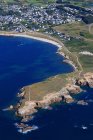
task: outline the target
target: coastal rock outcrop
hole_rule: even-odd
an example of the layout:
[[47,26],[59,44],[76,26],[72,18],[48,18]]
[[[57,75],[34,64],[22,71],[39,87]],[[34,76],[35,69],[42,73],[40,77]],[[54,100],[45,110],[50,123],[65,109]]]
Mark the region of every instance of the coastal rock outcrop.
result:
[[36,107],[36,102],[32,101],[26,101],[24,106],[23,107],[19,107],[17,113],[21,116],[26,116],[30,114],[36,113],[38,111],[34,108]]
[[64,92],[61,91],[61,92],[52,93],[48,94],[45,96],[44,96],[42,100],[38,101],[26,101],[24,105],[25,106],[20,107],[22,106],[19,107],[17,112],[18,114],[19,115],[23,117],[26,116],[31,115],[37,112],[38,110],[38,108],[45,108],[50,106],[48,105],[50,105],[57,102],[63,101],[69,103],[73,102],[73,98],[69,95],[67,90],[65,89],[63,90]]
[[83,86],[88,85],[93,88],[93,73],[89,72],[90,73],[83,74],[81,78],[80,76],[76,81],[77,84]]
[[80,86],[68,84],[66,88],[70,94],[77,94],[81,92],[82,90],[80,87]]
[[22,92],[17,94],[17,97],[24,97],[25,93],[24,91]]
[[[43,97],[42,100],[37,100],[39,101],[35,100],[27,101],[24,102],[24,106],[18,106],[17,113],[18,115],[23,117],[23,120],[27,120],[29,117],[27,116],[31,115],[30,116],[37,112],[38,110],[38,108],[49,108],[50,105],[54,103],[63,101],[64,102],[68,103],[72,103],[74,100],[72,96],[73,94],[77,94],[81,92],[83,90],[79,87],[82,85],[82,86],[85,85],[90,85],[88,86],[93,87],[93,73],[85,73],[87,74],[83,74],[81,79],[81,77],[80,77],[76,80],[76,84],[69,84],[67,85],[58,92],[50,93]],[[27,94],[25,94],[25,87],[24,90],[23,89],[21,95],[19,95],[19,97],[23,97],[26,98],[23,96],[27,96]],[[82,101],[78,101],[77,104],[87,105],[87,102],[85,102],[81,100]]]
[[76,103],[79,105],[88,105],[88,103],[86,101],[82,100],[81,100]]

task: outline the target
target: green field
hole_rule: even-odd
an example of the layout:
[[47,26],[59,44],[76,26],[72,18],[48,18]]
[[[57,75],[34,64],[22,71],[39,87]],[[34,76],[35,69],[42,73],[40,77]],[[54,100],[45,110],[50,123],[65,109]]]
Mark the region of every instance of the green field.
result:
[[19,3],[19,2],[23,4],[26,4],[24,3],[29,4],[40,4],[38,3],[43,4],[52,3],[56,1],[54,0],[0,0],[0,2],[9,3]]
[[[23,3],[30,4],[40,4],[53,3],[57,1],[55,0],[0,0],[0,2],[10,3],[14,3],[21,2],[23,5]],[[87,6],[92,4],[90,3],[93,3],[93,1],[91,0],[77,0],[79,1],[74,0],[68,1],[70,0],[64,0],[64,2],[69,2],[74,5],[76,5],[82,7],[89,7]]]
[[64,2],[69,2],[74,5],[76,6],[85,7],[91,7],[91,2],[93,5],[93,0],[69,0],[71,1],[67,0],[64,0]]
[[72,41],[68,41],[65,43],[67,47],[71,52],[76,53],[78,54],[79,52],[84,51],[89,51],[93,53],[93,42],[89,41],[82,40],[74,39],[70,40]]
[[[87,25],[82,22],[77,22],[73,23],[61,25],[54,27],[54,29],[61,32],[67,34],[65,35],[69,35],[73,37],[75,37],[69,41],[66,41],[64,42],[66,47],[68,48],[68,51],[69,49],[72,53],[73,54],[77,56],[78,56],[80,63],[81,63],[84,70],[85,71],[93,71],[93,56],[87,55],[83,55],[78,53],[85,51],[93,53],[93,36],[92,31],[93,25],[89,26],[91,25]],[[90,31],[89,29],[90,27]],[[80,38],[82,39],[79,39]]]
[[93,37],[93,36],[90,35],[92,34],[89,34],[89,30],[88,25],[84,24],[86,23],[80,22],[76,22],[72,23],[68,23],[63,25],[55,26],[54,29],[58,31],[60,31],[66,34],[74,37],[81,36],[81,32],[83,37],[83,35],[86,35],[88,37],[89,36],[90,38],[90,36]]

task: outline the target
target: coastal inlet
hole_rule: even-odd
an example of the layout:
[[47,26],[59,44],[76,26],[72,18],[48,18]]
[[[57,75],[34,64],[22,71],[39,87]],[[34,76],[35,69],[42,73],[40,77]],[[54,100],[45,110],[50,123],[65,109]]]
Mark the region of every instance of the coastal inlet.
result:
[[16,95],[22,87],[26,86],[27,85],[42,81],[54,76],[61,74],[68,73],[74,71],[74,68],[70,65],[62,61],[65,59],[60,55],[57,53],[58,47],[52,44],[28,38],[7,36],[0,36],[0,94],[0,106],[3,108],[10,104],[12,104],[12,101],[15,100]]
[[[91,140],[93,136],[93,110],[92,112],[93,104],[93,92],[92,85],[93,77],[92,73],[88,73],[77,79],[77,85],[73,85],[69,84],[66,86],[64,90],[61,90],[63,84],[65,85],[64,77],[63,74],[73,72],[74,68],[70,65],[64,62],[64,58],[60,55],[56,53],[58,49],[57,46],[47,43],[28,38],[7,36],[0,36],[0,109],[0,139],[3,140],[9,139],[10,140],[51,140],[49,139],[58,140],[62,139],[65,140],[80,140],[78,139],[87,140]],[[39,111],[35,116],[35,118],[31,118],[30,122],[21,122],[20,118],[16,118],[12,111],[1,111],[4,107],[5,109],[8,105],[12,109],[17,102],[18,104],[18,98],[16,98],[17,94],[21,88],[23,93],[24,88],[30,87],[26,85],[32,85],[32,89],[37,89],[37,83],[42,91],[41,86],[43,82],[43,84],[50,83],[46,86],[48,86],[48,93],[50,93],[52,99],[53,91],[49,92],[51,90],[55,89],[57,96],[61,96],[64,101],[63,91],[68,91],[69,95],[65,94],[67,98],[66,102],[79,100],[79,101],[69,104],[64,104],[66,105],[61,104],[56,106],[52,109],[53,108],[48,108],[49,110],[44,109]],[[21,107],[24,107],[23,100],[25,101],[27,99],[28,101],[32,99],[36,99],[37,96],[39,101],[44,96],[43,92],[33,92],[31,89],[31,99],[27,95],[27,98],[22,97]],[[47,88],[44,87],[44,91],[47,91]],[[72,79],[67,79],[69,83]],[[80,91],[82,94],[77,95]],[[60,88],[60,93],[56,92],[59,90]],[[25,136],[24,133],[28,133]],[[57,101],[56,99],[52,101]],[[24,93],[20,95],[24,95]],[[75,93],[76,97],[73,93]],[[82,87],[82,91],[81,88],[79,88]],[[47,92],[46,93],[48,96]]]
[[[74,71],[74,68],[70,65],[64,62],[64,57],[56,52],[59,50],[57,46],[47,42],[44,42],[37,40],[29,38],[22,37],[6,36],[0,36],[0,106],[1,110],[5,108],[8,106],[12,107],[11,108],[12,110],[13,106],[10,106],[15,104],[19,101],[18,100],[16,97],[21,88],[27,85],[33,84],[39,82],[44,81],[51,77],[56,77],[54,76],[72,72]],[[10,114],[6,114],[9,112],[3,112],[1,111],[0,114],[1,119],[3,124],[6,124],[2,126],[4,127],[0,127],[0,138],[4,139],[2,140],[6,139],[6,136],[2,134],[7,134],[7,130],[12,133],[18,133],[14,131],[15,129],[14,125],[12,128],[12,123],[16,123],[15,121],[15,116],[13,121],[11,112]],[[8,139],[13,140],[11,139],[13,138],[8,135]],[[9,120],[9,126],[8,125],[6,125]],[[16,135],[14,138],[12,139],[16,139]],[[10,126],[11,129],[8,129],[8,128]],[[26,127],[30,128],[29,126]],[[33,94],[32,94],[33,96],[35,95]]]

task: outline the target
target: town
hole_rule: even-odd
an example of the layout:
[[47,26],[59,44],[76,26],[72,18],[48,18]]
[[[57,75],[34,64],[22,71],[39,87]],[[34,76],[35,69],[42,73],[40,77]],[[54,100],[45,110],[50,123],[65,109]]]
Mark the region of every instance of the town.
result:
[[24,32],[25,30],[42,32],[46,34],[51,34],[49,35],[57,36],[62,40],[70,40],[71,36],[67,35],[66,35],[63,33],[55,30],[53,27],[56,26],[63,24],[70,23],[78,21],[81,21],[85,19],[85,17],[90,16],[91,16],[93,20],[92,14],[93,16],[93,9],[89,8],[84,8],[77,6],[65,3],[61,3],[61,4],[56,2],[56,3],[51,4],[44,6],[46,5],[39,6],[35,5],[31,5],[9,4],[5,4],[1,3],[0,6],[0,30],[3,31],[9,31]]

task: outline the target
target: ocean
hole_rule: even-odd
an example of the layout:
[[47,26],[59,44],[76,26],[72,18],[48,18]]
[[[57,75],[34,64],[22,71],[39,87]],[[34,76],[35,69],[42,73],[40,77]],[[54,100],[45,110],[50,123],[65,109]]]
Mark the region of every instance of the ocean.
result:
[[36,40],[28,38],[18,37],[0,36],[0,140],[52,140],[50,139],[57,140],[91,140],[93,137],[93,110],[92,112],[93,106],[93,89],[92,89],[88,87],[82,87],[87,91],[81,93],[77,96],[73,97],[79,100],[83,99],[84,100],[88,102],[88,106],[77,105],[76,103],[68,104],[58,104],[54,105],[52,110],[41,110],[35,115],[34,119],[29,122],[29,124],[34,125],[38,127],[39,128],[35,130],[27,133],[28,134],[23,134],[19,132],[18,131],[14,124],[19,121],[16,117],[15,118],[14,112],[3,111],[1,110],[5,108],[11,104],[18,102],[16,96],[18,92],[23,86],[36,83],[45,80],[50,77],[58,74],[67,73],[74,71],[74,68],[70,65],[66,63],[63,62],[64,58],[60,55],[56,53],[58,49],[59,48],[52,44]]

